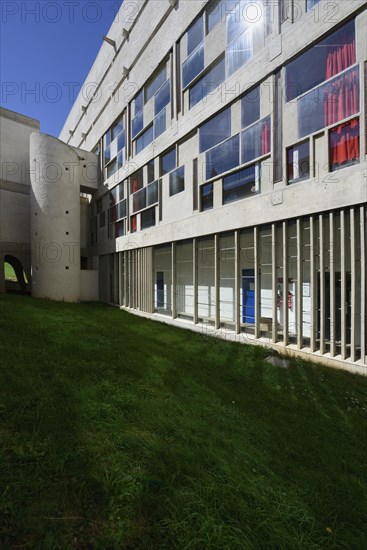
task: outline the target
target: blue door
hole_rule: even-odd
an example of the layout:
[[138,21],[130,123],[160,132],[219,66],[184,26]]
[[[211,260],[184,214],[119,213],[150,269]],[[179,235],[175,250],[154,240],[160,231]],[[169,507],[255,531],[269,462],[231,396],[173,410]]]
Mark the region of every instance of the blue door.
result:
[[243,269],[242,272],[242,322],[249,324],[255,324],[255,271],[252,269]]

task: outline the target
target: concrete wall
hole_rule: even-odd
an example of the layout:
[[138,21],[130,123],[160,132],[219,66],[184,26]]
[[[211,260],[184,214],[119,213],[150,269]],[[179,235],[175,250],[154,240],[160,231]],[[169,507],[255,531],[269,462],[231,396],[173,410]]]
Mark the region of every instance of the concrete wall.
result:
[[80,302],[90,302],[99,300],[98,275],[98,270],[80,270]]

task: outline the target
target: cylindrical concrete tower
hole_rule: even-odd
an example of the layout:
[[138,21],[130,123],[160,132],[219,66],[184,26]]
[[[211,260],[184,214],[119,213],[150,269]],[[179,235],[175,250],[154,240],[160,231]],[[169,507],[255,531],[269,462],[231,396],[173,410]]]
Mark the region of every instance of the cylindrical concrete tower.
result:
[[40,133],[32,133],[30,147],[31,173],[31,238],[32,260],[32,296],[60,301],[77,302],[80,298],[80,167],[78,155],[73,148],[53,137]]

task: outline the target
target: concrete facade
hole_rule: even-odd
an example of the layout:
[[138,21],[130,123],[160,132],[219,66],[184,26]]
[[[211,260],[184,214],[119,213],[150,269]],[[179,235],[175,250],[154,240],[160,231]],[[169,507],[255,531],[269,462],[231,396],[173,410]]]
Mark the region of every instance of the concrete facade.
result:
[[[271,346],[286,354],[303,356],[312,360],[366,374],[366,206],[367,202],[366,151],[367,9],[364,0],[309,1],[305,0],[211,1],[125,0],[107,36],[114,44],[104,43],[58,138],[67,145],[99,156],[100,184],[79,189],[92,195],[90,205],[83,205],[81,237],[84,262],[99,274],[99,299],[144,316],[228,338]],[[62,144],[54,155],[69,154]],[[45,224],[52,228],[54,211]],[[60,232],[66,231],[67,222],[62,219]],[[40,157],[45,146],[38,139]]]

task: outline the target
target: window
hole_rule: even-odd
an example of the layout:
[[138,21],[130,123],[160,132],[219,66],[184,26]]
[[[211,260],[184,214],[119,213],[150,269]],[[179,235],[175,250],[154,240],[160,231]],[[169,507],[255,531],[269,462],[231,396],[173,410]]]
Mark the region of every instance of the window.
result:
[[158,201],[158,180],[151,183],[151,184],[147,186],[147,206],[150,206],[157,203]]
[[210,179],[239,165],[239,135],[237,135],[218,145],[207,152],[205,161],[206,179]]
[[133,233],[137,231],[137,217],[138,216],[134,215],[130,217],[130,227],[131,233]]
[[271,127],[270,116],[269,116],[259,121],[243,131],[241,135],[241,163],[243,164],[249,162],[254,159],[267,154],[270,153],[271,147]]
[[315,5],[319,3],[320,0],[306,0],[306,7],[307,11],[311,10]]
[[176,166],[176,148],[173,148],[163,155],[161,156],[160,171],[160,175],[162,176],[173,170]]
[[204,70],[204,43],[201,43],[184,62],[182,66],[182,80],[183,88],[186,88],[189,83],[198,75]]
[[136,154],[140,153],[143,149],[147,147],[153,140],[153,125],[151,125],[148,129],[144,131],[136,141]]
[[138,133],[140,133],[143,129],[143,115],[144,113],[142,109],[133,119],[132,122],[132,138],[134,139]]
[[223,58],[212,67],[203,77],[199,79],[197,83],[190,88],[189,97],[190,109],[199,102],[203,100],[207,95],[213,92],[220,84],[224,82],[225,78],[225,62]]
[[155,139],[165,132],[166,128],[166,111],[164,108],[154,119],[153,127],[154,129],[154,139]]
[[144,104],[143,89],[142,89],[135,98],[133,102],[133,116],[136,117],[139,112],[143,109]]
[[257,87],[245,94],[241,100],[241,125],[243,129],[260,119],[260,86]]
[[135,172],[131,177],[130,175],[130,193],[134,193],[140,189],[143,188],[144,183],[143,174],[143,169],[139,169],[139,170]]
[[253,48],[252,29],[249,29],[232,42],[228,47],[226,51],[226,58],[228,77],[234,73],[241,67],[251,59],[253,54]]
[[251,196],[258,191],[259,169],[259,165],[253,165],[223,178],[223,204],[225,204]]
[[166,65],[164,65],[147,83],[144,88],[145,92],[145,103],[148,102],[167,80],[166,69]]
[[150,183],[154,181],[155,177],[155,164],[154,160],[151,160],[147,165],[147,173],[148,183]]
[[107,169],[106,172],[107,178],[111,177],[113,174],[123,166],[125,155],[125,136],[124,115],[121,115],[117,121],[109,128],[104,137],[104,163]]
[[201,153],[207,150],[228,138],[231,134],[231,109],[228,108],[217,115],[204,124],[199,129],[199,151]]
[[227,14],[227,44],[229,44],[247,29],[251,20],[248,14],[246,4],[255,4],[251,1],[247,0],[240,0],[231,11]]
[[133,194],[133,213],[135,213],[145,208],[146,208],[146,192],[147,188],[145,187]]
[[360,157],[359,119],[355,119],[353,120],[338,126],[330,130],[329,135],[329,150],[330,166],[331,172],[350,164],[358,162]]
[[155,116],[165,107],[170,103],[170,80],[167,80],[163,85],[156,93],[154,97],[154,112]]
[[221,21],[225,20],[226,16],[234,7],[238,0],[216,0],[212,6],[209,9],[207,13],[207,24],[208,32],[211,32],[216,25]]
[[169,180],[169,195],[172,196],[181,192],[184,191],[184,184],[185,180],[184,175],[184,166],[183,166],[179,168],[178,168],[174,171],[170,173]]
[[203,16],[202,16],[194,22],[189,28],[187,32],[187,55],[189,56],[203,40],[204,38]]
[[99,227],[101,228],[105,227],[105,220],[106,216],[105,215],[105,211],[104,211],[100,213],[99,220]]
[[155,226],[156,223],[155,208],[156,207],[149,209],[141,213],[141,229],[143,230],[153,226]]
[[118,238],[125,235],[125,220],[123,220],[116,223],[115,224],[115,238]]
[[298,99],[297,103],[298,111],[298,132],[300,138],[315,132],[325,127],[336,123],[355,114],[359,111],[359,66],[350,69],[338,76],[321,85]]
[[289,101],[295,98],[356,63],[355,34],[355,25],[353,20],[335,32],[306,51],[286,66],[286,99]]
[[208,210],[213,208],[213,183],[209,183],[200,187],[200,197],[201,211],[203,211]]
[[294,146],[287,149],[287,178],[289,183],[294,183],[306,179],[310,178],[310,163],[309,140]]

